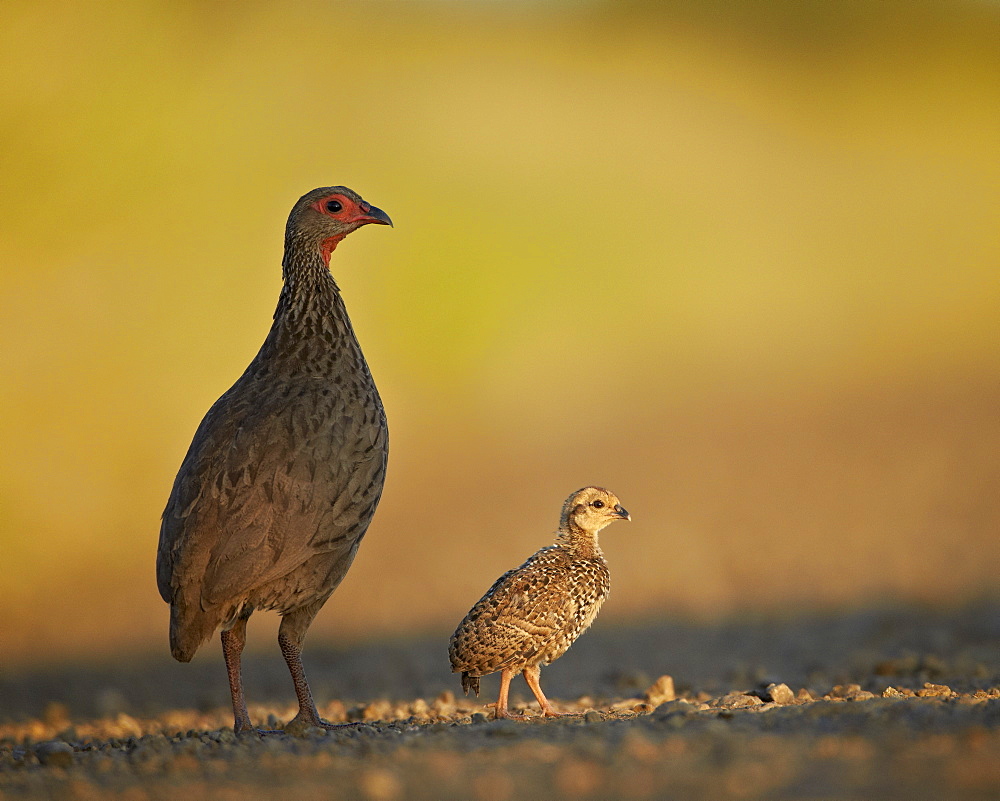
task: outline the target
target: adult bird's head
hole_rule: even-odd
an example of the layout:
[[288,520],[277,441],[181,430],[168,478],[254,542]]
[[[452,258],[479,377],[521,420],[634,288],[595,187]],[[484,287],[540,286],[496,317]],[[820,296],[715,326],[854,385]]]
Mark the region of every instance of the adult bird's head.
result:
[[391,220],[386,213],[363,200],[355,191],[343,186],[316,188],[300,198],[291,211],[286,228],[286,257],[293,252],[300,255],[319,254],[327,266],[332,252],[343,238],[361,226],[371,223],[393,226]]

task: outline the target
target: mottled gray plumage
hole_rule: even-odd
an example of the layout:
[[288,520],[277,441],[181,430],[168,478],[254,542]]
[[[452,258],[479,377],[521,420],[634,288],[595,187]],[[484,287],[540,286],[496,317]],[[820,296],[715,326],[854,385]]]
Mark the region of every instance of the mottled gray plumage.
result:
[[540,666],[558,659],[593,622],[610,590],[610,574],[598,541],[598,532],[613,521],[630,518],[614,494],[600,487],[586,487],[572,494],[564,503],[555,545],[540,549],[519,567],[502,575],[468,613],[451,638],[449,652],[453,672],[461,672],[463,690],[479,693],[479,677],[501,671],[500,695],[496,707],[496,717],[514,717],[507,712],[508,683],[515,673],[522,672],[546,716],[555,716],[539,685]]
[[221,626],[238,732],[250,729],[238,667],[247,618],[255,610],[274,610],[283,615],[278,639],[294,679],[302,719],[320,725],[298,657],[308,625],[348,571],[381,497],[387,461],[388,433],[383,407],[328,265],[331,252],[347,234],[368,223],[391,224],[388,216],[345,187],[325,187],[306,194],[293,207],[286,226],[282,289],[271,329],[261,349],[240,378],[207,412],[181,465],[163,515],[157,559],[157,578],[160,595],[171,605],[170,642],[174,657],[188,662],[200,646]]

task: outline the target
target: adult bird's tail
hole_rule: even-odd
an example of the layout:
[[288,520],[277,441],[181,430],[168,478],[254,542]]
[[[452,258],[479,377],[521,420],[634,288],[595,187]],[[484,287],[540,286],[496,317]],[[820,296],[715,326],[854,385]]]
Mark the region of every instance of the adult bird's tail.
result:
[[197,606],[193,608],[185,603],[179,598],[175,598],[171,606],[170,625],[169,629],[171,652],[174,658],[181,662],[189,662],[201,646],[210,639],[222,621],[217,614],[213,615],[208,614]]

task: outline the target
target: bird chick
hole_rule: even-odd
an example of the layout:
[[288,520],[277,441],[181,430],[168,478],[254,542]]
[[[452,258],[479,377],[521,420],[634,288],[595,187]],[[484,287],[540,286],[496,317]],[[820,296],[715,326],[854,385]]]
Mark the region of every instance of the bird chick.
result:
[[592,486],[575,491],[564,503],[555,544],[539,550],[522,565],[502,575],[464,618],[450,640],[449,655],[453,672],[461,672],[463,691],[479,693],[480,677],[501,671],[499,698],[495,707],[495,718],[525,719],[508,711],[509,684],[515,673],[521,672],[546,717],[558,716],[540,688],[540,667],[557,660],[594,621],[610,590],[610,574],[598,541],[598,532],[616,520],[632,519],[614,494],[605,489]]

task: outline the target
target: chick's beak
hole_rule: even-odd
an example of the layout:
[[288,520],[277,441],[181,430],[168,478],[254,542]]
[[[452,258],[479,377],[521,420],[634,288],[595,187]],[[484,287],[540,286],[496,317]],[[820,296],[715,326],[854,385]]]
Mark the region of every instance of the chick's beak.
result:
[[630,514],[619,504],[614,505],[614,510],[618,518],[626,520],[631,521]]
[[365,204],[362,207],[364,214],[359,220],[362,224],[373,223],[387,225],[393,228],[393,224],[387,213],[376,207]]

